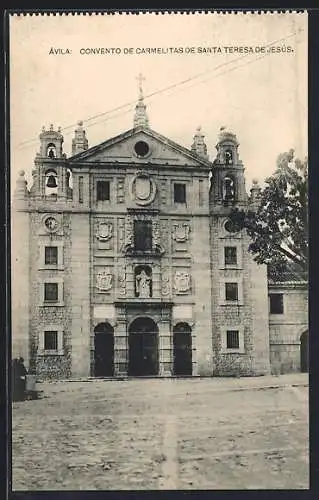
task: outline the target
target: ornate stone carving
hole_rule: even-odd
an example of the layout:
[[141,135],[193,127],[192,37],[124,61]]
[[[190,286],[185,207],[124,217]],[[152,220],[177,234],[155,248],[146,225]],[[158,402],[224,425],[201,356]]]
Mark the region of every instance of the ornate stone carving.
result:
[[112,238],[113,232],[113,225],[111,221],[104,220],[102,221],[98,221],[97,226],[96,237],[101,241],[107,241]]
[[97,289],[101,292],[105,292],[109,291],[112,287],[113,276],[112,273],[110,269],[105,269],[107,270],[99,271],[96,277],[96,285]]
[[158,245],[159,248],[161,242],[160,233],[160,221],[157,219],[159,218],[154,218],[153,221],[153,246],[155,249]]
[[188,293],[190,290],[190,274],[186,271],[177,271],[175,272],[174,281],[174,287],[175,291],[177,294],[181,294]]
[[55,232],[58,230],[59,226],[58,222],[56,218],[52,216],[48,216],[50,217],[46,217],[44,222],[46,229],[50,231],[51,232]]
[[117,181],[117,202],[119,203],[123,203],[124,201],[124,178],[120,177]]
[[136,275],[136,290],[139,298],[147,298],[151,297],[151,281],[152,281],[151,277],[147,275],[147,273],[143,270],[139,273],[141,274]]
[[126,277],[125,270],[121,271],[118,277],[119,289],[119,293],[121,296],[125,296],[126,294]]
[[150,177],[148,173],[140,171],[142,172],[137,172],[132,181],[130,185],[130,194],[132,199],[136,204],[144,206],[150,204],[154,200],[156,193],[156,185],[154,181]]
[[173,226],[173,237],[176,242],[184,242],[188,240],[190,228],[189,224],[185,223],[174,223]]
[[164,269],[162,272],[161,282],[162,292],[162,296],[169,296],[170,294],[170,279],[169,270],[168,268],[164,268]]

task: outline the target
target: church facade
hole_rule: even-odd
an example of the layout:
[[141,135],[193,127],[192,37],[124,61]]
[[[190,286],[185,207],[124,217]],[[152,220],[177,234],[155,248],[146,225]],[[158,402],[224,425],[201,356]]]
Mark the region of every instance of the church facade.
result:
[[268,283],[266,266],[256,264],[248,251],[249,237],[230,223],[229,215],[233,207],[253,207],[258,204],[259,188],[255,182],[248,196],[245,184],[244,167],[239,154],[239,144],[235,135],[227,130],[220,130],[215,160],[209,161],[203,133],[197,128],[190,150],[150,129],[141,92],[135,111],[134,128],[89,149],[83,124],[79,122],[72,141],[72,154],[68,159],[63,151],[63,135],[52,126],[40,133],[40,149],[36,156],[31,190],[27,188],[24,172],[20,172],[12,207],[12,356],[23,356],[29,369],[44,378],[151,376],[224,376],[261,375],[302,369],[302,358],[306,364],[307,341],[302,345],[301,336],[307,329],[307,283]]

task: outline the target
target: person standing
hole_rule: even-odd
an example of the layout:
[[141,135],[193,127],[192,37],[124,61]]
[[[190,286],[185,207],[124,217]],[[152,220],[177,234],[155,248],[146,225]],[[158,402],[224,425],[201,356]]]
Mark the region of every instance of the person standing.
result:
[[21,356],[19,359],[14,359],[12,363],[13,385],[13,401],[22,401],[25,399],[26,381],[27,370],[24,365],[24,360]]

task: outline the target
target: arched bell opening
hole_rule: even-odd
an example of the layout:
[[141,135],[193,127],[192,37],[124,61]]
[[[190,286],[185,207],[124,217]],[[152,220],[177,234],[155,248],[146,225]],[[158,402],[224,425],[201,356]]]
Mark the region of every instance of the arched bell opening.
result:
[[300,371],[303,372],[308,372],[309,370],[309,355],[308,334],[308,330],[302,333],[300,337]]
[[46,172],[45,177],[45,195],[57,195],[58,187],[58,181],[57,172],[54,170],[50,170]]
[[173,340],[174,370],[174,375],[181,376],[192,376],[192,330],[189,324],[185,322],[180,322],[174,326],[173,331]]
[[154,320],[148,317],[139,317],[133,321],[129,327],[129,357],[128,374],[131,376],[147,376],[158,375],[159,368],[158,357],[158,328]]
[[114,329],[108,322],[104,322],[98,324],[94,329],[94,377],[105,377],[114,375]]
[[228,165],[232,165],[233,163],[233,151],[231,149],[227,149],[226,151],[225,149],[225,155],[224,153],[225,160],[225,164]]
[[222,183],[222,195],[223,201],[231,201],[235,199],[235,180],[231,175],[227,175],[223,178]]
[[55,159],[57,156],[57,152],[56,147],[54,143],[49,143],[47,147],[47,157],[51,159]]

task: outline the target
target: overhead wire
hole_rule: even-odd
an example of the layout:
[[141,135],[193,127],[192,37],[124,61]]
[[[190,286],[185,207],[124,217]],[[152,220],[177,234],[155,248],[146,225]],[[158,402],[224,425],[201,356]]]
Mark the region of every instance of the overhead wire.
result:
[[[144,96],[145,101],[151,101],[153,97],[164,93],[173,90],[172,94],[177,91],[183,91],[193,87],[196,85],[205,83],[215,77],[219,77],[253,63],[270,55],[271,53],[267,52],[250,60],[244,64],[238,65],[223,72],[211,75],[211,76],[203,80],[194,82],[193,84],[183,88],[178,88],[211,73],[213,73],[224,67],[241,61],[251,55],[250,53],[246,53],[229,61],[224,62],[210,69],[192,76],[183,80],[170,85],[161,89],[156,90]],[[105,122],[119,116],[121,116],[130,112],[132,108],[136,104],[136,100],[134,100],[120,105],[106,111],[88,117],[83,122],[87,128],[94,126],[100,123]],[[276,39],[263,47],[267,48],[284,41],[298,34],[304,30],[300,29],[278,39]],[[17,147],[22,148],[30,146],[38,140],[36,137],[19,143]],[[60,128],[64,133],[69,130],[74,128],[77,124],[73,124]],[[90,124],[89,122],[109,115],[113,115],[108,118],[96,121]],[[125,108],[130,108],[126,110]],[[115,112],[120,111],[120,113]]]

